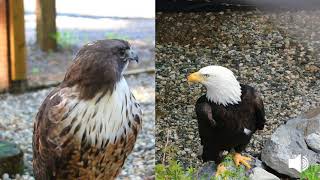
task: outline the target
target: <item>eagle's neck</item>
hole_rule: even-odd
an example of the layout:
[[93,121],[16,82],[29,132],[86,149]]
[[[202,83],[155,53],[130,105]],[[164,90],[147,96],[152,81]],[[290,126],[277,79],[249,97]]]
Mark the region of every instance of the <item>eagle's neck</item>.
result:
[[224,106],[230,105],[237,104],[242,101],[241,100],[241,87],[239,82],[234,78],[225,78],[225,80],[223,81],[217,81],[211,82],[206,84],[207,92],[206,91],[206,96],[208,100],[217,104],[220,104]]
[[83,142],[84,138],[86,142],[87,142],[98,147],[103,147],[105,141],[111,142],[115,142],[124,132],[128,132],[131,130],[129,126],[134,119],[135,114],[141,115],[140,107],[136,101],[127,84],[126,80],[122,77],[116,84],[113,91],[102,92],[97,94],[93,99],[89,100],[83,100],[75,99],[69,103],[71,108],[75,103],[77,103],[76,107],[72,111],[69,118],[69,121],[65,123],[72,124],[71,132],[75,132],[78,127],[77,133],[73,133]]

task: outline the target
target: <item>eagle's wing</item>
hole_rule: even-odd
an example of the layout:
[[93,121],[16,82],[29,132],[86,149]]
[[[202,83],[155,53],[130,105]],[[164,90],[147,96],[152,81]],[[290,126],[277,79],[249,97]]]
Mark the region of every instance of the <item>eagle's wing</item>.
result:
[[196,112],[197,116],[208,121],[213,128],[216,124],[216,122],[213,118],[212,110],[210,104],[206,102],[203,102],[196,105]]
[[213,118],[212,109],[209,103],[205,101],[201,100],[204,98],[199,98],[199,99],[196,104],[195,109],[197,116],[199,126],[200,132],[199,130],[199,134],[201,141],[202,146],[204,144],[203,141],[205,139],[205,135],[202,133],[205,132],[200,130],[204,128],[214,127],[216,126],[216,122]]
[[71,137],[65,136],[61,136],[61,122],[65,113],[67,109],[65,109],[63,99],[59,94],[60,88],[57,88],[50,93],[42,104],[37,115],[34,123],[33,144],[33,164],[35,177],[38,179],[51,179],[55,174],[57,169],[56,164],[59,164],[59,160],[65,158],[62,156],[66,155],[67,148],[65,148]]
[[265,118],[265,114],[264,105],[262,100],[258,93],[255,90],[254,94],[255,98],[254,100],[255,106],[256,125],[256,128],[260,130],[262,130],[264,128],[265,120],[266,122]]

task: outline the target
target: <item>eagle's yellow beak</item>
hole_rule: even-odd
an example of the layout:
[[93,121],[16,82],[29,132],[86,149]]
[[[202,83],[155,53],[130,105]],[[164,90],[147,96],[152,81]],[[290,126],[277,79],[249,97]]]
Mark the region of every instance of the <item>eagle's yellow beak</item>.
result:
[[187,77],[188,81],[189,82],[200,82],[200,83],[204,80],[202,75],[198,72],[196,72],[191,74]]

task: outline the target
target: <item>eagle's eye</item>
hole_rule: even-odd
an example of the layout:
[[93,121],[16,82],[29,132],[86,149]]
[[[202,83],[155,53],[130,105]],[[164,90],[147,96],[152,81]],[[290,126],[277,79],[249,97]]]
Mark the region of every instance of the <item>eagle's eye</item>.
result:
[[211,75],[208,74],[203,74],[204,77],[207,78]]

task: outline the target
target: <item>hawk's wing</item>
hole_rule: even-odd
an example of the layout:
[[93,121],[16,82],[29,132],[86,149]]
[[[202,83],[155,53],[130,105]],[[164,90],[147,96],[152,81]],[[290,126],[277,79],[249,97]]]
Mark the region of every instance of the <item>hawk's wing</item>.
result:
[[67,154],[65,151],[68,151],[66,144],[67,145],[71,137],[61,136],[61,122],[64,117],[63,116],[67,110],[64,106],[63,98],[57,93],[62,90],[58,87],[50,93],[42,104],[37,115],[34,123],[33,142],[33,160],[34,174],[37,179],[52,179],[56,172],[57,167],[56,166],[57,164],[61,165],[63,164],[59,164],[59,160],[64,158],[63,156]]

